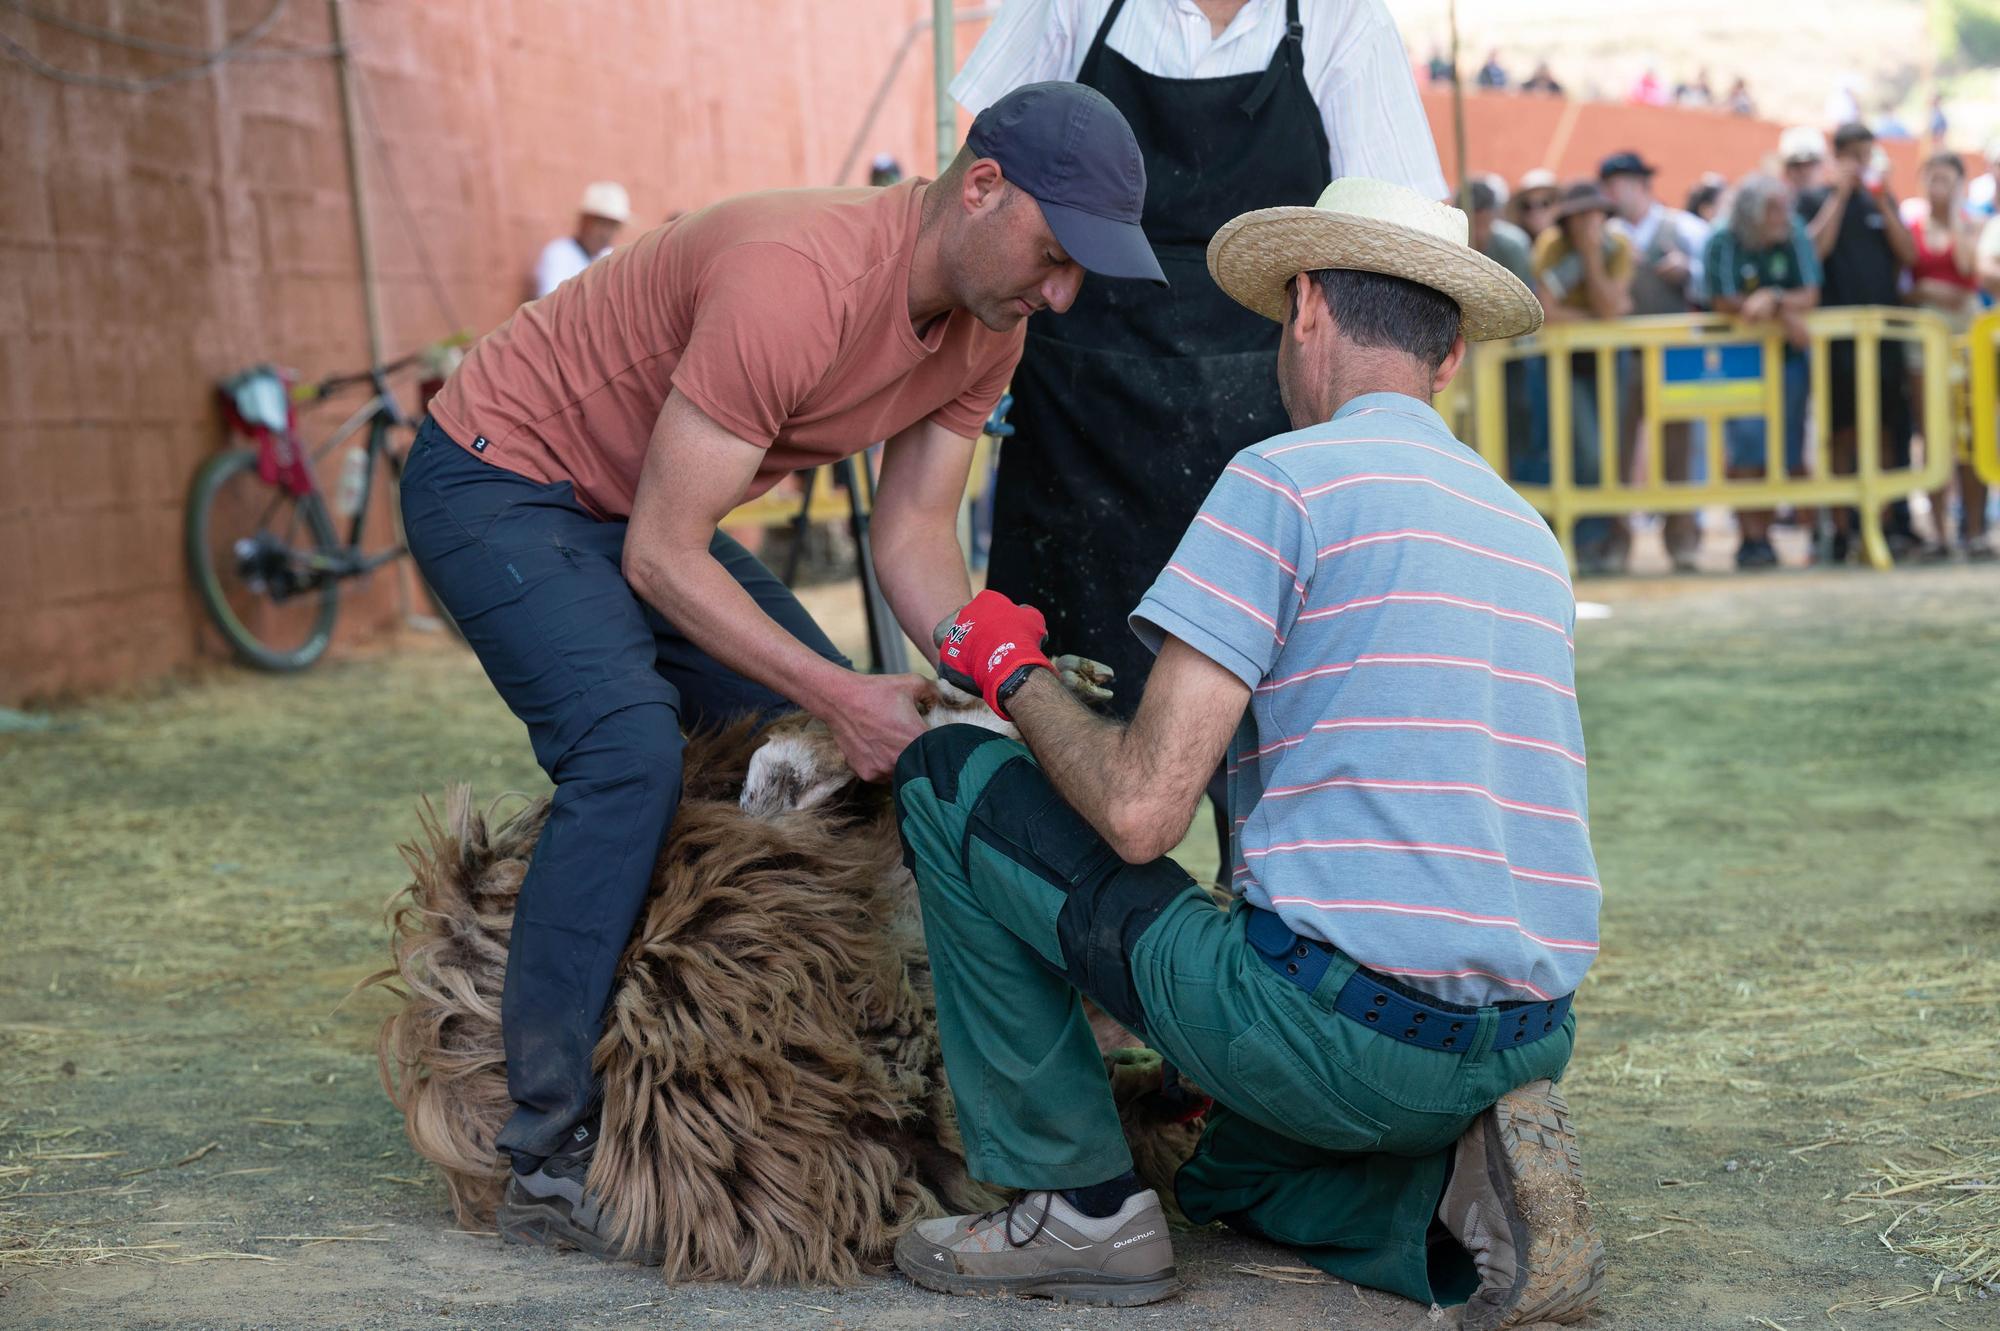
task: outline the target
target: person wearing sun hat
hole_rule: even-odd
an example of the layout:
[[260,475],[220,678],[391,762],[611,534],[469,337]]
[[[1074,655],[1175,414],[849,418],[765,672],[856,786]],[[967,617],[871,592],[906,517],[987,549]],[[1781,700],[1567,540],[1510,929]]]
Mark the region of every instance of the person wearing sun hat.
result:
[[[921,897],[943,1051],[973,1176],[1021,1193],[1000,1211],[919,1222],[897,1245],[895,1262],[920,1285],[947,1293],[1037,1295],[1106,1304],[1146,1304],[1181,1287],[1157,1186],[1197,1224],[1218,1220],[1287,1245],[1316,1268],[1423,1303],[1466,1303],[1461,1325],[1474,1331],[1584,1318],[1598,1297],[1604,1251],[1589,1221],[1567,1109],[1555,1088],[1574,1041],[1570,997],[1596,952],[1599,885],[1587,828],[1584,753],[1570,646],[1576,610],[1563,553],[1543,522],[1430,405],[1461,367],[1467,342],[1533,333],[1543,312],[1526,284],[1469,246],[1466,215],[1394,184],[1347,177],[1310,205],[1262,209],[1230,219],[1209,242],[1208,272],[1230,299],[1281,326],[1275,374],[1292,429],[1235,453],[1128,622],[1157,660],[1129,724],[1094,715],[1068,699],[1041,653],[1043,616],[989,589],[938,627],[940,674],[1005,712],[1021,739],[958,725],[929,732],[902,754],[894,779],[901,835]],[[1170,1181],[1137,1179],[1080,994],[1161,1055],[1156,1109],[1188,1105],[1187,1082],[1212,1099],[1198,1144]],[[1172,860],[1211,773],[1228,760],[1227,909]]]
[[[1536,240],[1532,262],[1539,294],[1550,322],[1619,319],[1633,312],[1634,247],[1623,231],[1608,225],[1615,205],[1596,180],[1584,178],[1561,187],[1552,222]],[[1603,472],[1603,422],[1598,399],[1597,352],[1571,353],[1571,447],[1574,481],[1583,486],[1597,486]],[[1591,517],[1579,520],[1574,527],[1579,566],[1586,573],[1611,572],[1622,564],[1630,536],[1623,518]],[[1636,368],[1630,356],[1618,355],[1614,385],[1616,400],[1609,413],[1615,437]],[[1614,467],[1623,451],[1614,447]],[[1531,479],[1546,480],[1545,470]]]

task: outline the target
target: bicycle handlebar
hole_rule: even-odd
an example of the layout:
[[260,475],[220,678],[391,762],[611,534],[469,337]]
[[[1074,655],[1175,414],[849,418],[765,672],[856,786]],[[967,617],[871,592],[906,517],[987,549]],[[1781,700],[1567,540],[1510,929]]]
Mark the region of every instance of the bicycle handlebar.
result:
[[432,356],[470,344],[473,339],[471,332],[462,330],[396,360],[361,371],[331,376],[315,382],[295,385],[291,395],[294,401],[303,403],[317,401],[352,386],[371,383],[402,371]]

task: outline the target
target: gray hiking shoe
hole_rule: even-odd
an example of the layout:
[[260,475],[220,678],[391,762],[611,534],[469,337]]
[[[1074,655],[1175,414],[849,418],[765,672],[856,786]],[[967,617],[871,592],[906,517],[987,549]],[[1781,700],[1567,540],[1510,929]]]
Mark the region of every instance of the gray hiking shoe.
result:
[[1594,1309],[1605,1272],[1604,1247],[1594,1228],[1582,1180],[1579,1152],[1564,1098],[1546,1078],[1515,1089],[1479,1117],[1457,1143],[1454,1172],[1438,1211],[1438,1217],[1473,1256],[1481,1283],[1463,1311],[1463,1331],[1488,1331],[1540,1322],[1573,1323]]
[[1180,1290],[1163,1209],[1152,1189],[1135,1193],[1114,1216],[1099,1218],[1083,1215],[1055,1191],[1027,1192],[1002,1210],[919,1222],[897,1242],[895,1264],[918,1285],[946,1294],[1031,1296],[1101,1306],[1132,1306],[1156,1302]]
[[655,1266],[664,1260],[664,1250],[641,1245],[628,1250],[617,1241],[615,1218],[597,1195],[586,1191],[585,1184],[597,1141],[594,1127],[578,1126],[569,1145],[531,1172],[510,1172],[496,1216],[496,1229],[505,1243],[578,1249],[602,1261],[625,1261]]

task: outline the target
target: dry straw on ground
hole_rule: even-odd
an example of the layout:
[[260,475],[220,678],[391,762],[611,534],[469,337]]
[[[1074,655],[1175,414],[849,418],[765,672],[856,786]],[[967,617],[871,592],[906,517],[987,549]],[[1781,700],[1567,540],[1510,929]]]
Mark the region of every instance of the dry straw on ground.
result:
[[[2000,1301],[2000,1139],[1934,1140],[1929,1125],[1935,1111],[1989,1098],[2000,1107],[2000,958],[1967,954],[1947,966],[1891,960],[1803,959],[1691,987],[1669,966],[1629,976],[1612,967],[1589,991],[1592,1018],[1667,1017],[1669,1028],[1643,1044],[1583,1061],[1576,1074],[1584,1083],[1632,1093],[1787,1099],[1828,1116],[1828,1132],[1787,1152],[1797,1157],[1836,1147],[1867,1149],[1874,1164],[1845,1196],[1841,1225],[1870,1228],[1888,1251],[1924,1262],[1927,1279],[1894,1295],[1832,1306],[1829,1317],[1845,1309],[1881,1310],[1934,1299]],[[1733,1002],[1715,1001],[1719,983]]]

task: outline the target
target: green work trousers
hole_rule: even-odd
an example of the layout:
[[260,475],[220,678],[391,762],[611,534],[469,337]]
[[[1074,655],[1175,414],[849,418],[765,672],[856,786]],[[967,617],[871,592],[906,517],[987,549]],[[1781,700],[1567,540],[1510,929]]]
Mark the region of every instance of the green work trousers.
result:
[[1573,1045],[1573,1023],[1523,1047],[1494,1048],[1499,1008],[1469,1011],[1472,1036],[1462,1053],[1418,1048],[1336,1013],[1332,1003],[1356,964],[1339,954],[1312,993],[1280,975],[1246,940],[1247,904],[1220,910],[1171,859],[1128,865],[1059,797],[1024,745],[967,725],[933,730],[901,755],[894,782],[905,855],[917,881],[936,995],[940,1039],[972,1175],[995,1185],[1027,1189],[1077,1188],[1115,1177],[1132,1164],[1105,1072],[1079,997],[1088,995],[1217,1101],[1195,1154],[1176,1176],[1176,1200],[1197,1224],[1218,1220],[1294,1248],[1303,1259],[1338,1277],[1425,1302],[1456,1302],[1471,1292],[1469,1258],[1453,1243],[1428,1251],[1453,1144],[1478,1115],[1514,1086],[1562,1073]]

